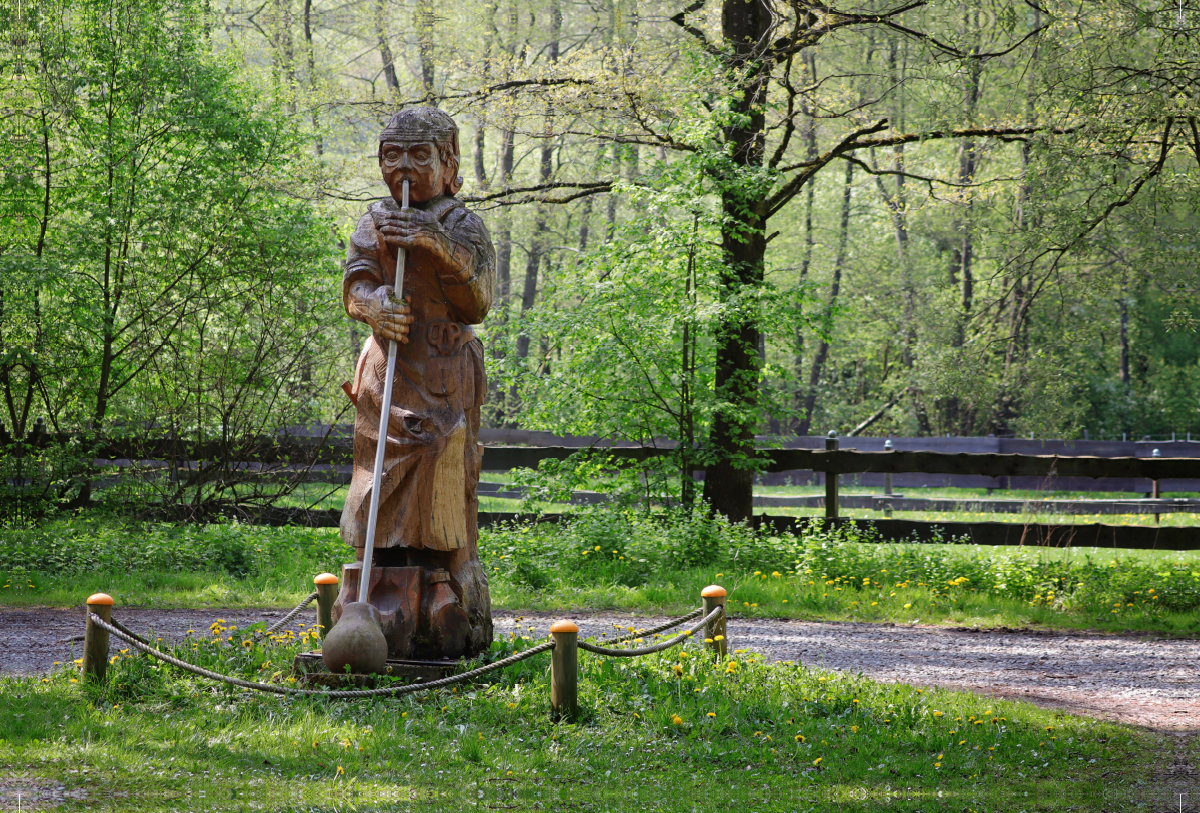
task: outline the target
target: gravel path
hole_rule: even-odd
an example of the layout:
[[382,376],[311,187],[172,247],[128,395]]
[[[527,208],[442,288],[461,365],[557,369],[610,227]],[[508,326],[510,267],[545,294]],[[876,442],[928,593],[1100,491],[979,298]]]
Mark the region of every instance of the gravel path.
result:
[[[862,673],[876,680],[945,687],[1031,702],[1089,716],[1100,717],[1166,731],[1200,731],[1200,677],[1193,666],[1200,661],[1200,640],[1089,633],[1071,633],[745,619],[733,618],[727,625],[733,647],[753,649],[773,659]],[[82,610],[42,608],[0,608],[0,674],[34,674],[48,672],[55,660],[65,662],[81,656],[82,644],[69,641],[83,631]],[[283,616],[282,610],[148,610],[121,608],[116,618],[139,633],[152,624],[155,635],[175,640],[191,629],[203,634],[217,617],[239,626]],[[495,618],[497,633],[519,632],[537,637],[545,635],[550,621],[569,616],[579,624],[583,635],[620,634],[613,626],[651,627],[664,619],[605,613],[593,615],[497,612]],[[307,611],[297,620],[311,624],[313,612]]]

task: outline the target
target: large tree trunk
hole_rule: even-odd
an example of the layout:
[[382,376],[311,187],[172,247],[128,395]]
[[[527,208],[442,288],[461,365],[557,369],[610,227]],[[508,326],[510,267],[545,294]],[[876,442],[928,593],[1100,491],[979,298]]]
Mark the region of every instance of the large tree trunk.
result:
[[[710,452],[716,459],[707,467],[703,496],[713,509],[735,523],[753,519],[753,486],[754,430],[758,415],[759,389],[758,324],[754,315],[740,308],[730,310],[724,322],[715,329],[717,398],[723,405],[716,411],[710,435]],[[722,29],[730,72],[741,83],[731,107],[733,124],[724,129],[724,138],[731,148],[731,160],[740,168],[758,168],[763,162],[765,143],[765,108],[768,74],[759,68],[755,52],[756,44],[763,42],[771,27],[771,13],[762,0],[726,0],[723,6]],[[737,299],[763,282],[766,246],[765,229],[768,212],[764,193],[757,190],[745,191],[736,183],[727,185],[721,195],[725,221],[721,232],[724,261],[720,282],[722,299]]]

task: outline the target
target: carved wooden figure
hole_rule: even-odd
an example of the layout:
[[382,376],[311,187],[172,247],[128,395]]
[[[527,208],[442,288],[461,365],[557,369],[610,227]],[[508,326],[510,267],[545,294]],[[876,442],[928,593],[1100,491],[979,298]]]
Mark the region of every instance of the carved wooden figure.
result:
[[[477,439],[486,386],[482,347],[471,326],[482,322],[493,300],[496,254],[483,221],[453,196],[460,190],[458,130],[451,117],[434,108],[413,107],[394,114],[379,137],[379,165],[392,197],[370,205],[351,236],[342,286],[346,314],[371,326],[372,333],[357,362],[354,380],[343,385],[357,409],[352,480],[341,521],[341,538],[356,549],[358,562],[346,566],[334,612],[335,624],[343,606],[357,599],[367,524],[389,341],[399,341],[393,392],[390,405],[369,601],[379,610],[390,657],[424,659],[475,655],[491,645],[492,629],[488,583],[477,556],[477,488],[482,452]],[[394,297],[397,255],[401,248],[407,253],[401,295]],[[400,206],[404,181],[409,181],[409,209]]]

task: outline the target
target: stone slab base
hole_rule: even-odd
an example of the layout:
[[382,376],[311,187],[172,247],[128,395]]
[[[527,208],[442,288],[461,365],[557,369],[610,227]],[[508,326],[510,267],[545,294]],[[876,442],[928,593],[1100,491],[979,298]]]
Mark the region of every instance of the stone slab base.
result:
[[[292,674],[302,684],[338,688],[375,688],[378,682],[376,675],[364,675],[360,674],[338,675],[331,673],[326,669],[320,650],[297,654],[292,664]],[[459,663],[451,661],[429,661],[388,659],[386,669],[386,675],[410,682],[427,682],[454,675]]]

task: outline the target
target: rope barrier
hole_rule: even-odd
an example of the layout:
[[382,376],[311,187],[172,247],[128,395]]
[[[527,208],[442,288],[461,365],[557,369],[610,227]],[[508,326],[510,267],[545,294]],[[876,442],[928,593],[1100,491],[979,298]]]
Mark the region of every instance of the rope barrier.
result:
[[655,627],[646,630],[636,631],[606,643],[615,644],[624,643],[635,639],[636,638],[659,633],[677,626],[702,614],[703,608],[697,608],[697,609],[683,616]]
[[672,647],[692,636],[711,622],[717,619],[724,611],[723,605],[715,608],[696,625],[689,630],[678,635],[673,638],[655,645],[632,649],[613,649],[594,645],[581,640],[577,644],[579,649],[597,654],[613,657],[631,657],[652,654]]
[[114,617],[110,622],[115,628],[128,635],[131,636],[147,646],[152,646],[149,642],[126,627],[117,620]]
[[162,652],[140,641],[135,634],[127,634],[90,611],[89,616],[93,623],[145,653],[165,662],[203,677],[243,688],[285,695],[326,697],[332,699],[348,699],[405,694],[434,689],[469,681],[476,677],[524,660],[554,648],[554,642],[547,642],[462,674],[424,683],[397,686],[366,690],[338,690],[332,691],[306,690],[249,681],[220,674],[189,663]]
[[312,602],[318,598],[318,592],[314,591],[282,619],[272,626],[267,628],[265,635],[271,635],[284,627],[291,621],[305,608]]

